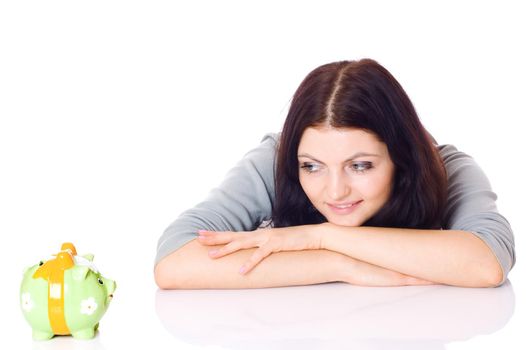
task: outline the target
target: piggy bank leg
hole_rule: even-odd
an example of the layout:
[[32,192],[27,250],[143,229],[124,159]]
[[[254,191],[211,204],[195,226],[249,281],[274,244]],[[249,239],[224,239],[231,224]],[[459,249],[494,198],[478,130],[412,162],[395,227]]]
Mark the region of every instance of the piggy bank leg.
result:
[[95,335],[95,327],[92,327],[84,329],[71,333],[74,338],[81,339],[90,339],[94,337]]
[[54,335],[54,334],[49,332],[33,329],[32,334],[33,341],[34,340],[47,340],[51,339]]

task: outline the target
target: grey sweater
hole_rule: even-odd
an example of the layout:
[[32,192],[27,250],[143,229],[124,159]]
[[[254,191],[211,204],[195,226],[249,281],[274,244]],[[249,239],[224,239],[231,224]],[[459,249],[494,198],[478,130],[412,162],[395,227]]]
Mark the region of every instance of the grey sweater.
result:
[[[259,227],[262,223],[270,220],[275,193],[274,186],[274,164],[278,134],[267,134],[258,147],[250,151],[234,168],[230,170],[219,187],[213,189],[205,200],[196,206],[182,213],[165,231],[158,241],[156,263],[166,256],[195,238],[199,229],[219,231],[251,231]],[[491,249],[499,261],[503,271],[503,283],[515,262],[514,239],[512,230],[507,220],[498,212],[496,204],[497,195],[492,191],[489,181],[480,168],[471,157],[459,151],[453,145],[440,145],[438,149],[446,167],[448,178],[448,199],[444,220],[446,224],[444,229],[461,230],[471,232],[482,239]]]

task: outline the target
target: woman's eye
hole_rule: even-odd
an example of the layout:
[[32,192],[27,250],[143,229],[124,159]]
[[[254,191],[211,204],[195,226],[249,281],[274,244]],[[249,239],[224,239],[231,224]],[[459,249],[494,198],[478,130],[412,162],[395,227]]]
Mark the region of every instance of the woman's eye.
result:
[[308,173],[312,173],[318,171],[320,168],[320,166],[314,163],[304,163],[301,165],[301,169],[305,170]]
[[353,171],[360,172],[364,172],[372,168],[372,163],[370,162],[356,162],[358,163],[353,163],[352,166],[351,165]]

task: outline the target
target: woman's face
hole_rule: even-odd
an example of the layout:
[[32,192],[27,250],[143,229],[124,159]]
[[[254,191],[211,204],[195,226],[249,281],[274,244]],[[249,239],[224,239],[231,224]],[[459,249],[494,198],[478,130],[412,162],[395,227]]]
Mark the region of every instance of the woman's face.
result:
[[374,215],[389,199],[393,181],[395,168],[390,158],[386,145],[377,138],[374,134],[361,129],[349,128],[338,128],[324,127],[308,127],[302,135],[298,149],[299,177],[300,183],[307,196],[316,209],[331,223],[344,226],[360,226]]

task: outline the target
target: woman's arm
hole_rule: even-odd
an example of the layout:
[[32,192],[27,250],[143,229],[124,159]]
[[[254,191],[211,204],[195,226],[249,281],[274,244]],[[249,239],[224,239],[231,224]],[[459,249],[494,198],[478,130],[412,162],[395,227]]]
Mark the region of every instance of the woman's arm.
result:
[[258,247],[239,267],[243,266],[244,270],[243,274],[250,275],[253,268],[278,252],[287,251],[303,251],[324,249],[350,257],[359,261],[420,279],[445,284],[469,287],[486,287],[499,285],[502,280],[502,272],[500,264],[492,251],[482,240],[472,233],[456,230],[425,230],[369,227],[350,227],[340,226],[328,223],[309,225],[258,230],[253,232],[221,232],[199,231],[199,243],[208,246],[223,245],[219,248],[213,246],[209,253],[211,257],[220,260],[232,253]]
[[504,216],[500,214],[497,208],[497,194],[493,191],[487,176],[472,157],[457,150],[453,145],[444,145],[438,147],[448,174],[448,200],[443,222],[444,228],[453,231],[462,231],[466,234],[472,234],[481,240],[490,250],[500,266],[502,280],[498,284],[504,283],[508,274],[515,262],[514,236],[511,226]]
[[339,281],[366,286],[392,286],[429,284],[429,282],[408,276],[356,260],[338,253],[326,250],[313,250],[282,252],[273,254],[259,264],[250,274],[242,275],[238,273],[240,267],[253,253],[255,249],[247,249],[230,254],[221,259],[211,259],[208,255],[209,248],[193,240],[161,260],[155,268],[155,280],[159,287],[165,289],[199,289],[212,288],[216,289],[231,288],[259,288],[314,284]]
[[491,249],[479,238],[471,233],[458,230],[424,230],[366,227],[345,227],[329,224],[322,224],[317,228],[322,248],[341,253],[363,261],[423,279],[445,284],[469,287],[486,287],[495,286],[501,283],[503,273],[499,263]]

